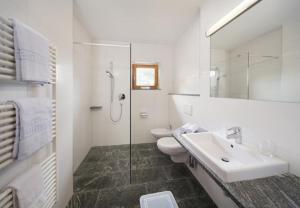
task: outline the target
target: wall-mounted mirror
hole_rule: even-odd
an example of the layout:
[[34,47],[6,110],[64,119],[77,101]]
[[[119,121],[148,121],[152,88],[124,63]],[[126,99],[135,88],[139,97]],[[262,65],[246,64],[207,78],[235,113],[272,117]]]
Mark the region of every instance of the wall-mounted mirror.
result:
[[300,102],[300,0],[262,0],[229,23],[211,35],[211,54],[210,83],[211,97],[238,98],[260,100],[291,102]]

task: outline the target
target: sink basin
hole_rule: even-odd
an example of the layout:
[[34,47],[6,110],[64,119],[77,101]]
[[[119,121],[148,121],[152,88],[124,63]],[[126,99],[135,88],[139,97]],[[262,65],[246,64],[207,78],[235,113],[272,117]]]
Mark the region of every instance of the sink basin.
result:
[[217,176],[225,182],[232,182],[265,177],[281,174],[288,172],[288,163],[278,158],[274,157],[266,156],[244,145],[236,144],[233,140],[229,140],[218,135],[218,134],[210,132],[186,134],[181,138],[181,143],[200,161],[210,168]]

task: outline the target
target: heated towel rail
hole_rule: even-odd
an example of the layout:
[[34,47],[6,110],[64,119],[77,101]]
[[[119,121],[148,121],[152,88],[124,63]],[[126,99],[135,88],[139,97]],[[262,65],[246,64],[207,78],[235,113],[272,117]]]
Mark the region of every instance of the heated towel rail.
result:
[[[13,149],[15,137],[16,125],[16,115],[14,106],[11,104],[2,104],[4,105],[0,105],[0,170],[5,167],[12,163],[13,163]],[[56,103],[54,99],[52,102],[52,134],[53,140],[55,139],[56,135]]]
[[[14,31],[12,22],[10,19],[6,19],[0,16],[0,82],[9,81],[13,82],[17,81],[14,41]],[[0,170],[14,163],[13,154],[13,147],[15,138],[16,122],[16,115],[14,106],[9,104],[0,104]],[[57,166],[56,161],[56,148],[54,147],[54,152],[41,163],[43,175],[44,184],[47,196],[47,203],[43,208],[53,208],[57,200],[57,183],[56,170]],[[49,84],[50,82],[52,88],[51,99],[56,98],[56,74],[57,70],[56,65],[56,57],[57,53],[56,48],[50,45],[49,49],[50,71]],[[0,192],[0,208],[13,208],[13,194],[12,189],[7,188],[4,192]],[[56,146],[56,103],[54,99],[52,105],[52,129],[53,145]],[[10,174],[9,170],[6,174]]]
[[[42,208],[52,208],[56,202],[57,200],[56,189],[57,185],[56,176],[56,155],[57,154],[53,153],[40,164],[42,169],[43,181],[47,199],[45,204]],[[3,190],[4,191],[0,193],[0,207],[3,208],[15,208],[13,204],[13,192],[11,188],[8,188]]]
[[[0,80],[16,80],[16,73],[14,45],[14,35],[12,21],[4,18],[0,16]],[[56,51],[55,47],[51,46],[49,48],[50,69],[51,71],[49,81],[51,84],[55,84],[56,80]]]

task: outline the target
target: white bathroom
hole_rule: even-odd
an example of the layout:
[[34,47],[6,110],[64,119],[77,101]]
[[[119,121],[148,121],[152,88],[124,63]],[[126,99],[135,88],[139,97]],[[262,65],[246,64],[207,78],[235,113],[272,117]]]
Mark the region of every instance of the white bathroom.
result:
[[0,0],[0,208],[183,208],[229,208],[300,207],[300,138],[298,133],[300,122],[300,0],[144,0],[38,0]]

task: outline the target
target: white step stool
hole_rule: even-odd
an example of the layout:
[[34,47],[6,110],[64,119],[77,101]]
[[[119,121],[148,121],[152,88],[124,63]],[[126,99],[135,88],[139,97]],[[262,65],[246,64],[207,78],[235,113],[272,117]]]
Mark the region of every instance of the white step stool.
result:
[[178,208],[178,206],[173,195],[170,191],[163,191],[165,192],[161,192],[150,194],[144,195],[140,197],[140,207],[143,208]]

